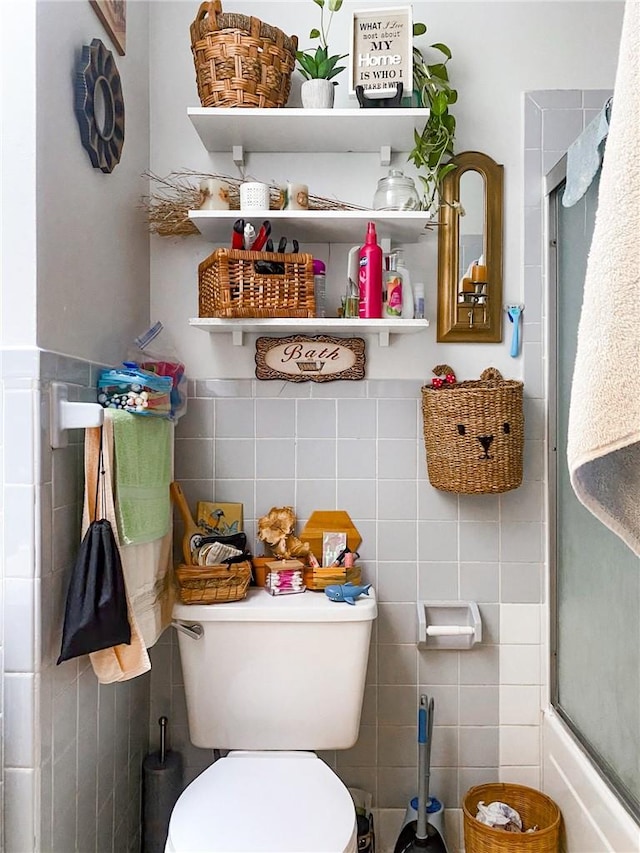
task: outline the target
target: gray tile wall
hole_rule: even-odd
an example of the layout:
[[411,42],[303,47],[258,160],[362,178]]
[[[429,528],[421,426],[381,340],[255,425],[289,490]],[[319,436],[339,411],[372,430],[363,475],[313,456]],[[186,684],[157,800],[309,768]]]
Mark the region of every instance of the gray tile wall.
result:
[[[83,463],[83,432],[71,430],[69,447],[52,451],[47,440],[42,443],[42,510],[41,611],[42,639],[40,679],[41,690],[40,703],[41,845],[38,851],[58,853],[74,850],[90,853],[138,853],[140,840],[141,765],[148,749],[149,675],[119,684],[99,685],[87,656],[57,665],[67,586],[79,542],[84,482]],[[43,412],[48,409],[48,384],[50,380],[66,381],[70,384],[70,399],[95,400],[96,369],[86,363],[42,352]]]
[[5,853],[72,853],[121,853],[140,850],[140,769],[148,747],[150,676],[116,685],[98,685],[88,658],[80,658],[57,666],[68,581],[79,543],[83,489],[82,432],[72,430],[68,447],[51,451],[48,430],[50,380],[68,382],[71,399],[95,400],[95,373],[88,363],[36,350],[3,354],[3,411],[12,413],[3,426],[7,439],[3,495],[4,513],[3,563],[4,571],[4,769]]
[[[380,831],[393,838],[408,800],[417,792],[416,710],[419,694],[425,690],[437,700],[432,779],[433,790],[453,809],[470,785],[500,778],[501,609],[530,607],[535,619],[541,598],[542,538],[542,400],[526,399],[526,475],[522,488],[504,496],[458,496],[434,490],[428,482],[423,445],[419,383],[404,381],[335,382],[326,384],[212,380],[192,383],[188,411],[176,432],[176,474],[194,511],[198,499],[243,502],[246,532],[254,539],[257,519],[274,505],[287,504],[296,507],[299,532],[313,509],[346,509],[364,538],[360,551],[365,579],[376,585],[380,606],[371,653],[360,739],[351,750],[322,755],[348,784],[371,791],[380,814]],[[473,651],[419,651],[416,646],[416,599],[473,599],[479,603],[484,625],[484,643]],[[171,634],[152,651],[152,722],[164,712],[172,719],[173,745],[184,753],[188,782],[212,761],[212,754],[189,745],[179,657]],[[539,693],[540,665],[522,679],[516,654],[512,682],[516,691],[524,680]],[[508,640],[519,651],[522,637],[507,624]]]

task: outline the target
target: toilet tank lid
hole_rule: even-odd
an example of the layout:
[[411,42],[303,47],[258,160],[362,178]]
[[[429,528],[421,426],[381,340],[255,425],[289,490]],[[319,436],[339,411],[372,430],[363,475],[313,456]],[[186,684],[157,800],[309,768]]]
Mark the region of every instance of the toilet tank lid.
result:
[[273,596],[262,588],[251,588],[246,598],[241,601],[206,605],[189,605],[175,603],[172,618],[185,621],[211,622],[216,621],[240,622],[244,621],[263,622],[352,622],[373,621],[377,615],[377,605],[375,591],[370,587],[369,594],[358,598],[353,606],[345,602],[332,602],[323,592],[309,591],[302,593]]

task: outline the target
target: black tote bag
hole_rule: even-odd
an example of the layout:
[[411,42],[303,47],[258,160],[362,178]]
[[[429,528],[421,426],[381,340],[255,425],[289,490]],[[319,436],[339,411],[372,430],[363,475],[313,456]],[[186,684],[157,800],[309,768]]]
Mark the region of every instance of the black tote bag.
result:
[[131,631],[128,619],[127,600],[121,561],[111,524],[106,518],[98,518],[98,497],[102,478],[102,516],[105,504],[102,435],[101,430],[99,459],[97,471],[95,515],[84,536],[73,568],[67,595],[61,650],[57,663],[121,644],[131,644]]

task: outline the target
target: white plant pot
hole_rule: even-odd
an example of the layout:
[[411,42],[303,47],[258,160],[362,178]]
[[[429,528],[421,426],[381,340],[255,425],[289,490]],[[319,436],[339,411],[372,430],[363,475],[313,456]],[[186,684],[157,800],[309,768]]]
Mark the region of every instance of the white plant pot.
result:
[[334,103],[334,85],[330,80],[319,78],[305,80],[301,87],[301,96],[303,107],[310,109],[321,109],[332,108]]

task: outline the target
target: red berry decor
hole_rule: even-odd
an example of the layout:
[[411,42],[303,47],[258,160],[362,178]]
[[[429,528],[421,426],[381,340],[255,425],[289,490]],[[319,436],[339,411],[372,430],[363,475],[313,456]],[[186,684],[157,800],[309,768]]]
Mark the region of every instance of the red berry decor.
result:
[[433,389],[440,389],[446,385],[455,385],[457,381],[452,369],[449,365],[438,365],[432,370],[437,376],[430,381]]

